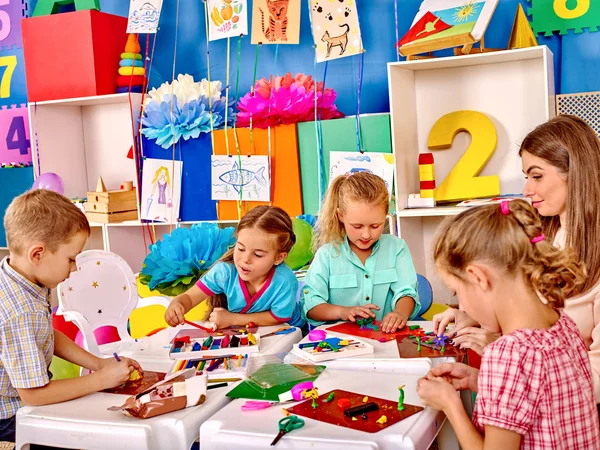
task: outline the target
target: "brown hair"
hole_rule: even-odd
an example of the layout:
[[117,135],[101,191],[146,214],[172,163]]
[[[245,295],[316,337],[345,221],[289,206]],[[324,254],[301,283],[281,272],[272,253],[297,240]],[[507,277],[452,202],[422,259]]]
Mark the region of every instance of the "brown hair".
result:
[[[260,205],[254,208],[242,217],[236,229],[235,236],[237,236],[241,230],[245,229],[256,228],[266,233],[276,237],[277,249],[278,253],[289,253],[296,241],[296,237],[293,228],[293,224],[289,215],[282,209],[278,207]],[[227,302],[225,295],[219,295],[209,298],[209,305],[213,307],[226,307]],[[233,263],[234,248],[230,248],[219,260],[219,262]]]
[[561,224],[559,216],[541,218],[543,231],[551,243],[561,225],[566,228],[566,246],[572,249],[579,261],[584,262],[588,273],[587,279],[571,294],[576,295],[589,291],[600,280],[600,210],[592,199],[600,197],[600,178],[597,173],[600,166],[600,142],[592,128],[579,118],[571,115],[561,115],[539,126],[527,135],[520,148],[519,155],[524,151],[547,161],[561,173],[567,175],[567,189],[566,224]]
[[504,271],[509,277],[521,272],[529,282],[534,290],[544,297],[553,307],[562,307],[565,299],[585,282],[585,272],[584,265],[578,261],[570,249],[561,250],[555,247],[546,239],[533,244],[531,240],[542,235],[542,225],[538,215],[527,201],[515,200],[508,202],[509,214],[503,215],[500,205],[489,205],[471,208],[454,217],[446,219],[437,234],[433,246],[434,260],[442,269],[455,276],[462,279],[466,267],[473,262],[483,262]]
[[15,198],[7,208],[4,218],[4,224],[9,251],[14,254],[21,255],[29,245],[38,242],[43,243],[49,251],[55,252],[59,246],[67,241],[78,232],[85,232],[88,237],[90,233],[90,226],[85,214],[67,198],[50,190],[42,189],[35,189],[27,192]]
[[349,176],[339,176],[335,178],[328,189],[319,214],[316,226],[316,237],[312,243],[315,251],[322,246],[329,243],[339,246],[343,241],[346,235],[345,229],[338,216],[338,210],[344,212],[349,201],[360,201],[375,206],[383,207],[386,215],[389,209],[389,192],[383,179],[376,175],[366,172],[359,172]]

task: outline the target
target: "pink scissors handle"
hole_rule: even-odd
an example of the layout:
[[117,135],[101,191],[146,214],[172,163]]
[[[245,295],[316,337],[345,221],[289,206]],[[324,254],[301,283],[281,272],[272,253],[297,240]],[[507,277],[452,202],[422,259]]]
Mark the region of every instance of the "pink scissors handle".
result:
[[270,407],[276,403],[277,402],[259,401],[247,401],[241,408],[242,411],[249,411],[266,409]]

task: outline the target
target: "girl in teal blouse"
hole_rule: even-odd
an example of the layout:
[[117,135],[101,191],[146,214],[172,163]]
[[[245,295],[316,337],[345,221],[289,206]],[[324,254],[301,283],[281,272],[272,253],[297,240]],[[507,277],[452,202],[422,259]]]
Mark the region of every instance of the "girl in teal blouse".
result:
[[389,192],[382,178],[366,172],[360,172],[352,175],[336,177],[328,190],[318,219],[315,246],[318,250],[306,276],[306,284],[303,290],[303,311],[310,323],[316,326],[328,321],[346,320],[354,322],[359,317],[382,320],[381,331],[392,333],[404,327],[409,319],[417,315],[420,308],[417,292],[417,278],[410,253],[405,242],[393,235],[382,235],[389,205]]

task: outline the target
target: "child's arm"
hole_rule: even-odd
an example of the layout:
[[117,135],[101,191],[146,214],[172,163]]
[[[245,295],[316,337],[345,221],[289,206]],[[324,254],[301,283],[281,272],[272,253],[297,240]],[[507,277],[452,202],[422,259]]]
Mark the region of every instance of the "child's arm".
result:
[[175,297],[170,303],[168,308],[165,313],[165,320],[169,326],[173,327],[185,323],[185,319],[184,315],[197,305],[211,296],[202,290],[198,285],[195,285],[186,292]]
[[274,318],[272,314],[269,311],[245,314],[235,313],[231,312],[224,308],[215,308],[210,315],[210,321],[216,324],[218,329],[225,328],[232,326],[245,326],[251,322],[258,326],[266,326],[279,325],[281,322]]
[[[134,367],[128,358],[121,357],[121,362],[117,362],[114,358],[107,359],[107,361],[103,368],[98,371],[86,376],[70,379],[51,381],[41,387],[25,388],[16,388],[22,401],[26,404],[32,406],[39,406],[63,402],[84,396],[99,391],[121,385],[128,381],[130,373]],[[14,380],[11,376],[11,382],[18,385],[18,380]]]
[[399,299],[396,303],[395,309],[384,317],[381,327],[382,332],[393,333],[399,329],[404,328],[415,307],[415,302],[413,298],[407,296]]

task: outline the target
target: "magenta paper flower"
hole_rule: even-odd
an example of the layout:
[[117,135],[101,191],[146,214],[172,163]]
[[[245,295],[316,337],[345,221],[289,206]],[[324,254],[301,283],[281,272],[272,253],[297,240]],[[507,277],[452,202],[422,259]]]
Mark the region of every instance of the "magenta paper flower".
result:
[[317,111],[321,119],[325,120],[344,117],[335,105],[337,93],[331,88],[323,90],[323,83],[315,84],[311,76],[299,73],[293,76],[288,72],[285,76],[265,78],[258,80],[255,85],[254,93],[250,92],[239,100],[238,104],[237,127],[249,127],[251,119],[253,127],[260,128],[265,128],[279,124],[289,124],[310,121],[315,119],[315,86],[317,90]]

